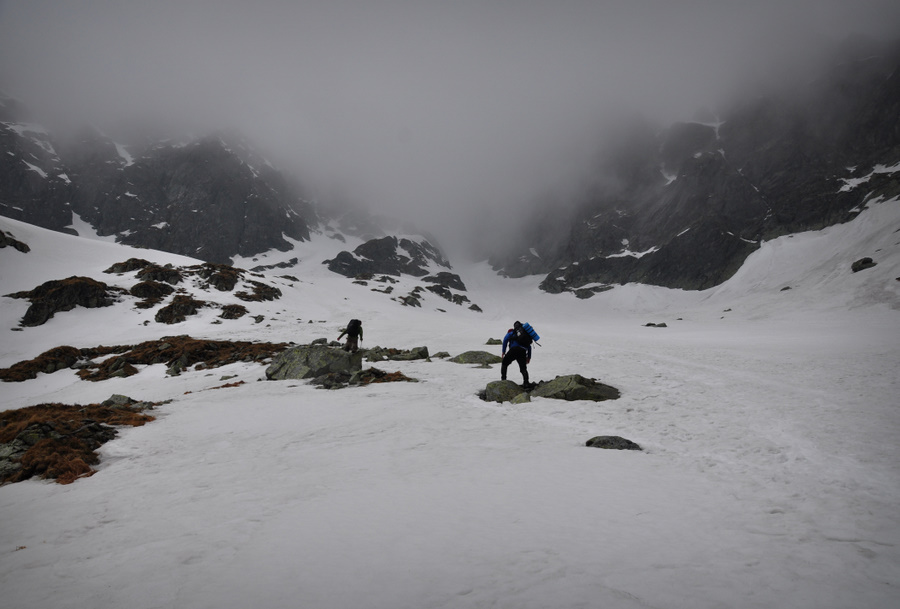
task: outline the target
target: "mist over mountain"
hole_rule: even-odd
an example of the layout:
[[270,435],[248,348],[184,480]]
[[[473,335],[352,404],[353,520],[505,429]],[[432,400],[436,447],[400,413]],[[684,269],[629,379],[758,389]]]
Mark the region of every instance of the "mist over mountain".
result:
[[699,113],[697,119],[660,128],[639,120],[624,123],[609,149],[597,157],[594,183],[577,195],[549,200],[543,208],[516,224],[518,251],[502,243],[491,257],[494,267],[511,276],[550,273],[541,287],[549,291],[578,290],[583,297],[610,285],[634,281],[677,288],[702,289],[724,282],[763,241],[786,234],[815,229],[852,219],[868,201],[890,199],[900,194],[897,178],[900,146],[900,44],[855,39],[836,50],[828,69],[803,87],[737,101],[720,115]]
[[[238,1],[155,4],[139,8],[92,2],[77,9],[65,3],[0,6],[0,88],[23,101],[2,111],[30,114],[4,120],[1,213],[60,231],[72,226],[73,215],[121,241],[218,261],[288,247],[322,222],[368,239],[429,231],[448,254],[487,258],[505,275],[547,274],[544,289],[590,292],[607,284],[636,281],[691,288],[715,285],[729,276],[762,239],[848,219],[868,193],[841,191],[845,180],[890,180],[890,174],[872,170],[896,163],[896,83],[886,79],[895,67],[895,51],[871,40],[895,34],[900,10],[891,2],[764,2],[741,6],[702,1],[605,3],[566,1],[550,7],[537,3],[325,3],[264,2],[264,7]],[[838,48],[852,31],[862,35]]]

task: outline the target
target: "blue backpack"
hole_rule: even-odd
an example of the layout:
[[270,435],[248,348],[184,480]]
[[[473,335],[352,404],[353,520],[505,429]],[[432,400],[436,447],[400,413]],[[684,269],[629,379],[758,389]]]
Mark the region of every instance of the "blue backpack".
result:
[[518,321],[515,321],[513,329],[514,335],[513,340],[523,347],[527,347],[533,342],[537,343],[540,337],[531,325],[528,323],[523,324]]

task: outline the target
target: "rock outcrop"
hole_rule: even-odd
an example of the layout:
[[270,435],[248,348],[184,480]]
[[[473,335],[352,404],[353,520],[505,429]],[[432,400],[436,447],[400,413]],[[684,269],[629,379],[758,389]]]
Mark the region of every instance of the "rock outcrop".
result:
[[286,349],[288,345],[284,343],[255,343],[243,341],[219,341],[195,339],[184,335],[164,337],[158,340],[144,342],[136,345],[102,346],[78,349],[70,346],[62,346],[51,349],[33,359],[18,362],[7,368],[0,369],[0,382],[20,382],[36,378],[39,373],[49,374],[66,369],[75,369],[80,379],[93,381],[100,381],[116,377],[126,377],[138,373],[137,365],[165,364],[170,375],[176,375],[189,368],[208,369],[239,362],[269,362],[274,355]]
[[323,261],[331,271],[350,278],[380,274],[397,276],[404,275],[423,277],[429,274],[428,268],[436,264],[450,269],[450,265],[438,249],[425,240],[417,242],[404,238],[399,239],[393,235],[370,240],[360,245],[352,252],[342,251],[334,259]]
[[745,97],[718,116],[707,115],[663,129],[642,120],[620,123],[620,133],[608,135],[609,148],[594,163],[598,187],[574,200],[540,208],[530,217],[524,218],[515,250],[491,255],[493,267],[507,276],[546,274],[540,288],[551,293],[571,292],[584,299],[617,284],[636,282],[674,288],[702,290],[725,282],[764,241],[795,232],[819,229],[853,219],[868,200],[886,200],[900,195],[900,172],[893,170],[900,157],[900,43],[854,40],[834,54],[831,65],[792,91]]
[[512,381],[506,380],[490,381],[480,396],[483,400],[493,402],[512,402],[523,395],[527,396],[526,392],[523,388]]
[[90,224],[100,235],[115,235],[118,242],[185,255],[216,263],[229,263],[234,256],[249,256],[275,249],[287,252],[292,245],[285,237],[300,241],[309,240],[309,226],[318,222],[308,202],[303,199],[300,187],[286,178],[250,148],[246,141],[233,136],[214,135],[188,142],[154,142],[146,146],[124,146],[91,129],[84,130],[75,139],[60,146],[40,125],[26,121],[22,109],[6,98],[0,99],[0,115],[8,117],[0,122],[0,214],[46,228],[72,233],[73,211]]
[[112,305],[119,296],[128,292],[119,288],[111,287],[106,284],[87,277],[74,276],[63,280],[48,281],[32,290],[8,294],[11,298],[28,299],[31,303],[20,323],[27,328],[44,324],[58,312],[71,310],[78,306],[89,308],[106,307]]
[[596,436],[586,442],[587,447],[618,450],[632,450],[641,451],[642,449],[637,443],[619,436]]
[[620,395],[619,390],[591,378],[586,378],[577,374],[572,375],[559,376],[548,382],[541,382],[531,393],[532,397],[544,397],[569,401],[580,400],[601,401],[618,399]]
[[44,404],[0,412],[0,484],[18,482],[36,476],[46,479],[54,479],[61,484],[71,483],[78,479],[92,475],[95,471],[92,466],[99,462],[98,447],[117,436],[117,426],[140,426],[155,419],[144,412],[157,404],[136,401],[125,396],[115,395],[101,404],[80,405]]
[[408,350],[404,350],[392,348],[384,348],[377,346],[363,351],[362,352],[366,360],[370,362],[378,362],[387,360],[394,361],[407,361],[425,359],[429,359],[429,352],[426,346],[412,348]]
[[271,364],[266,370],[266,377],[270,380],[311,379],[333,373],[346,372],[350,374],[362,369],[362,353],[353,354],[344,350],[320,345],[300,345],[286,350],[274,358]]
[[854,262],[851,266],[851,270],[855,273],[875,266],[878,264],[870,257],[865,257]]
[[520,402],[529,401],[531,397],[540,397],[570,401],[581,400],[596,401],[617,400],[620,396],[620,390],[592,379],[576,375],[559,376],[548,382],[542,381],[529,391],[509,380],[493,381],[478,395],[485,401],[500,402]]
[[496,354],[484,351],[474,350],[464,352],[449,359],[449,361],[456,363],[469,364],[478,364],[483,365],[498,364],[502,362],[502,358]]
[[331,372],[313,379],[312,384],[324,389],[338,389],[355,386],[393,382],[418,382],[417,380],[406,376],[398,371],[390,373],[373,367],[351,373],[347,371]]
[[30,247],[26,244],[16,239],[10,232],[0,231],[0,249],[7,247],[11,247],[22,253],[27,253],[30,251]]

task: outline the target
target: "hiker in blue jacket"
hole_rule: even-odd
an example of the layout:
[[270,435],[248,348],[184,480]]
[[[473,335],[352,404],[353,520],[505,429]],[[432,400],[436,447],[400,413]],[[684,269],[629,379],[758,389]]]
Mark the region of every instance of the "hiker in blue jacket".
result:
[[517,337],[517,330],[521,326],[520,322],[516,321],[513,328],[509,330],[503,340],[502,349],[501,380],[506,380],[507,369],[514,359],[518,363],[523,379],[523,388],[530,388],[529,377],[527,366],[531,358],[531,341]]

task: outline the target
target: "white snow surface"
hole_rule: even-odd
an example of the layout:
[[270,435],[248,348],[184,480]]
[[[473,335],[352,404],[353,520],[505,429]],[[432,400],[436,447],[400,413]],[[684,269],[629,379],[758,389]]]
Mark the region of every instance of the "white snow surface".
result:
[[[410,608],[896,608],[900,590],[900,202],[873,204],[850,223],[766,242],[726,284],[699,293],[628,284],[585,300],[537,291],[540,278],[500,279],[484,264],[457,268],[482,315],[427,294],[422,309],[410,308],[328,271],[320,261],[354,245],[319,237],[288,252],[259,257],[257,265],[300,257],[298,266],[266,273],[285,295],[278,301],[253,304],[250,316],[213,325],[213,311],[172,327],[154,323],[151,311],[137,311],[129,300],[108,308],[59,313],[45,325],[12,332],[28,302],[2,298],[0,367],[62,345],[131,344],[176,333],[219,339],[309,342],[317,337],[336,338],[350,316],[364,320],[365,346],[416,347],[456,354],[502,336],[515,319],[531,322],[543,337],[529,367],[534,381],[576,372],[618,387],[622,398],[600,403],[537,398],[523,406],[482,402],[475,394],[500,372],[442,361],[385,362],[377,367],[417,378],[419,383],[393,383],[328,391],[297,381],[264,381],[264,367],[248,363],[166,377],[163,366],[149,366],[133,377],[90,383],[67,371],[2,386],[3,410],[47,402],[91,404],[118,392],[139,400],[173,400],[155,410],[156,422],[125,430],[103,447],[97,474],[66,486],[38,479],[0,487],[0,586],[3,608]],[[192,259],[54,233],[0,217],[0,227],[31,246],[31,253],[0,249],[0,295],[33,288],[43,281],[82,274],[128,288],[134,277],[102,274],[109,265],[134,256],[181,265]],[[642,445],[643,451],[608,451],[584,446],[595,435],[621,435]],[[866,255],[878,266],[853,274],[849,265]],[[247,383],[221,390],[224,374]]]

